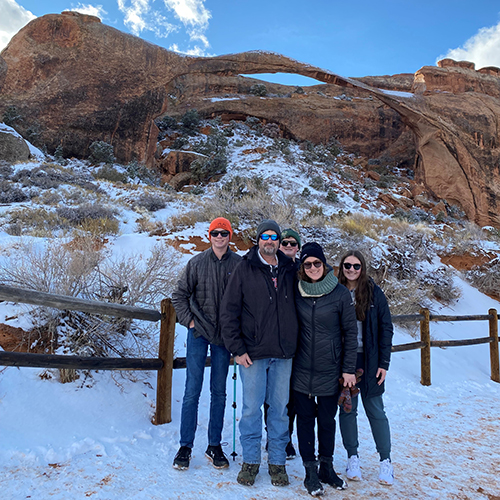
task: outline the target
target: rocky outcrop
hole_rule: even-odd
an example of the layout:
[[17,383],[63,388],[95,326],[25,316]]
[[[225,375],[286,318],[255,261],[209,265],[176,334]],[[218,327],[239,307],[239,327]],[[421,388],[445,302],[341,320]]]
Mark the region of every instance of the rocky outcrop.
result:
[[0,128],[0,162],[3,161],[13,163],[28,161],[30,154],[29,148],[26,142],[16,134],[14,134],[5,129]]
[[[22,116],[36,117],[40,127],[39,142],[52,151],[61,143],[67,155],[86,156],[91,141],[104,140],[113,144],[117,158],[124,163],[134,158],[151,165],[154,160],[158,130],[152,120],[165,114],[178,116],[195,107],[204,117],[219,116],[226,120],[256,116],[264,123],[275,123],[283,136],[318,143],[336,137],[348,151],[414,168],[416,180],[437,198],[461,206],[470,219],[482,224],[500,225],[497,199],[500,194],[499,150],[500,78],[496,68],[486,68],[476,71],[471,63],[445,60],[436,67],[425,67],[417,71],[411,84],[408,75],[351,79],[269,52],[251,52],[208,58],[181,56],[104,25],[97,18],[74,13],[42,16],[31,22],[13,38],[0,59],[0,112],[14,104]],[[296,88],[266,83],[267,95],[262,97],[251,95],[250,88],[257,80],[238,76],[258,73],[296,73],[315,79],[324,84],[305,88],[303,93]]]

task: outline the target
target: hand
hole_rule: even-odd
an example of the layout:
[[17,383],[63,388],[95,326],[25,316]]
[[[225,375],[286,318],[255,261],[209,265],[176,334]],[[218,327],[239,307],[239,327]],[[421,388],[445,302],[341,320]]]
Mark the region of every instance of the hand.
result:
[[343,372],[342,377],[344,381],[344,387],[355,387],[356,383],[356,378],[355,374],[344,373]]
[[380,368],[378,368],[376,376],[377,379],[379,379],[377,383],[380,385],[384,382],[385,378],[386,378],[387,370]]
[[251,359],[247,353],[244,354],[240,356],[235,356],[234,358],[237,364],[238,364],[246,368],[247,368],[253,364],[252,360]]
[[195,325],[194,320],[191,320],[190,324],[189,322],[189,326],[190,330],[192,327],[193,329]]

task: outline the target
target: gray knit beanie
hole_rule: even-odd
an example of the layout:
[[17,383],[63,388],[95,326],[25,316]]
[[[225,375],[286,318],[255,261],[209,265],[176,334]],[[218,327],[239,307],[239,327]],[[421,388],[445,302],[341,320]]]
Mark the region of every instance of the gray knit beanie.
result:
[[281,240],[281,231],[279,225],[273,220],[267,219],[262,221],[259,225],[257,229],[257,242],[260,238],[261,234],[269,230],[276,232],[276,233]]

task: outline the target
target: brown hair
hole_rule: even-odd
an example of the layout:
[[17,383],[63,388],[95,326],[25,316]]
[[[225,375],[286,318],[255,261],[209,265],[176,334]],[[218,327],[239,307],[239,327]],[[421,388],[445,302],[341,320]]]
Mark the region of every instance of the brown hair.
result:
[[361,272],[357,282],[355,293],[355,307],[357,319],[360,321],[364,321],[372,300],[373,292],[373,281],[368,277],[366,262],[364,256],[358,250],[350,250],[342,256],[339,266],[338,275],[339,283],[347,286],[347,279],[343,271],[343,265],[346,258],[350,256],[356,257],[361,262]]
[[[311,283],[312,282],[309,276],[305,272],[303,263],[301,263],[298,273],[298,279],[304,281]],[[325,264],[322,261],[323,267],[323,273],[321,277],[318,281],[320,281],[328,274],[328,270]]]

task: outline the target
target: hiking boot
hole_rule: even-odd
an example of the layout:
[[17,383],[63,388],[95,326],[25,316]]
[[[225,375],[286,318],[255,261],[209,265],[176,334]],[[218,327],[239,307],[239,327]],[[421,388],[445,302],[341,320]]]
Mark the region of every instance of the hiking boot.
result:
[[253,464],[243,463],[240,471],[237,477],[237,482],[243,485],[250,486],[254,484],[257,473],[258,474],[260,466],[259,464]]
[[394,479],[394,473],[393,466],[390,459],[386,459],[380,462],[379,483],[390,486],[393,485]]
[[286,448],[286,459],[289,460],[294,459],[296,456],[296,451],[293,445],[291,440],[290,440],[287,445]]
[[271,477],[271,481],[272,485],[277,486],[285,486],[289,485],[289,479],[284,465],[269,464],[268,469],[269,474]]
[[185,446],[181,446],[178,451],[174,459],[173,464],[173,468],[181,470],[189,469],[189,465],[191,456],[191,448]]
[[313,461],[311,462],[304,462],[304,465],[306,473],[304,484],[309,494],[313,496],[319,496],[324,494],[324,490],[318,476],[318,467],[317,462]]
[[348,460],[346,471],[346,475],[349,480],[359,481],[362,480],[362,475],[360,467],[360,461],[358,455],[352,455]]
[[340,478],[335,472],[333,468],[333,460],[320,457],[320,466],[318,475],[321,482],[329,485],[339,490],[347,489],[347,483]]
[[213,446],[209,445],[205,453],[206,457],[210,460],[215,468],[220,469],[229,467],[229,462],[226,456],[222,450],[221,445]]

